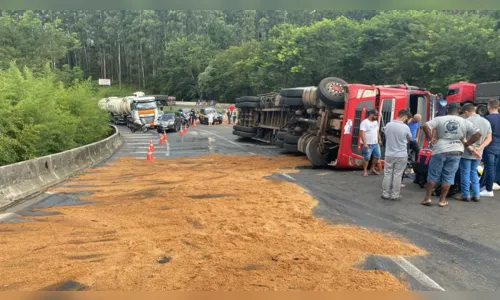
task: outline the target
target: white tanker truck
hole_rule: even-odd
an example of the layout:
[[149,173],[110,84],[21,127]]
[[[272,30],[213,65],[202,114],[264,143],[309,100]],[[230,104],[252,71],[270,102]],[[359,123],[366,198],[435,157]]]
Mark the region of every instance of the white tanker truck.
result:
[[119,124],[126,125],[133,132],[139,129],[145,132],[149,129],[157,127],[157,121],[159,117],[159,113],[155,97],[145,97],[143,92],[136,92],[133,96],[129,96],[124,98],[116,97],[111,97],[102,99],[98,102],[98,106],[102,109],[108,111],[112,118],[114,124]]

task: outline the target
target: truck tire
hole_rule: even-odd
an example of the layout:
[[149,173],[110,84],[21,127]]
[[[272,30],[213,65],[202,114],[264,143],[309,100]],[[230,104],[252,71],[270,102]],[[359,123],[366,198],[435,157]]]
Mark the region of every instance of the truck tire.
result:
[[486,116],[484,115],[488,114],[488,110],[487,105],[478,105],[476,109],[476,113],[482,116]]
[[315,137],[315,135],[308,133],[304,134],[299,138],[297,145],[298,145],[298,151],[305,154],[307,144],[311,139]]
[[237,131],[246,132],[254,133],[257,132],[257,127],[248,127],[244,126],[234,125],[233,128],[233,130]]
[[236,108],[259,108],[260,106],[260,102],[240,102],[235,104]]
[[304,106],[304,101],[303,103],[302,97],[298,98],[294,98],[282,96],[280,98],[280,104],[286,106]]
[[280,94],[282,97],[295,98],[302,98],[304,90],[311,87],[297,87],[293,88],[288,88],[282,89],[280,90]]
[[284,140],[284,138],[287,133],[284,131],[280,131],[276,133],[276,138],[279,140]]
[[260,97],[254,96],[243,96],[239,98],[241,100],[238,102],[260,102]]
[[247,138],[251,138],[255,136],[256,134],[257,133],[246,132],[233,130],[233,135],[237,135],[241,137]]
[[293,144],[297,145],[298,143],[299,138],[300,140],[300,136],[297,136],[288,134],[284,136],[284,142],[288,144]]
[[285,152],[290,153],[299,153],[297,146],[297,144],[292,144],[284,143],[284,147],[283,147],[285,151]]
[[282,140],[278,140],[280,139],[276,140],[275,145],[279,148],[283,148],[284,146],[284,141]]
[[315,137],[310,140],[305,148],[306,148],[306,155],[311,164],[316,167],[323,167],[328,165],[328,161],[325,155],[319,152],[319,148],[317,147],[319,146],[320,138],[319,137]]
[[322,80],[318,86],[317,91],[317,95],[320,100],[327,105],[338,108],[343,108],[344,106],[347,82],[339,78],[333,77],[327,77]]

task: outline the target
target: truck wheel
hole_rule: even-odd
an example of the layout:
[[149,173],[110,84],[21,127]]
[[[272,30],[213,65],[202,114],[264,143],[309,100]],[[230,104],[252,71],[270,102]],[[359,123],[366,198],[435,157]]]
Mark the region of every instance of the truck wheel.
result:
[[260,98],[255,96],[244,96],[236,99],[236,103],[247,102],[252,102],[254,103],[259,102],[260,104]]
[[322,80],[318,86],[317,91],[317,95],[320,100],[327,105],[333,107],[340,108],[344,106],[347,82],[339,78],[333,77],[327,77]]
[[260,102],[240,102],[235,104],[236,108],[256,108],[260,107]]
[[476,113],[482,116],[486,116],[484,115],[488,114],[488,109],[486,105],[479,105],[476,109]]
[[302,97],[298,98],[294,98],[282,96],[280,98],[280,104],[286,106],[304,106],[304,103]]
[[288,144],[293,144],[297,145],[300,138],[300,136],[296,136],[288,134],[284,136],[284,142]]
[[289,144],[285,142],[283,147],[285,151],[285,152],[290,153],[299,153],[298,151],[297,144]]
[[248,127],[244,126],[234,125],[233,128],[233,130],[246,132],[250,132],[253,133],[257,131],[257,127]]
[[294,88],[288,88],[282,89],[280,90],[280,94],[282,97],[297,98],[302,98],[305,89],[309,88],[311,87],[296,87]]
[[284,138],[287,133],[283,131],[279,131],[278,133],[277,131],[276,138],[276,139],[280,140],[284,140]]
[[326,159],[326,155],[320,152],[319,149],[320,138],[319,137],[315,137],[309,141],[306,147],[306,155],[311,164],[316,167],[320,167],[327,166],[328,164],[328,160]]
[[241,131],[233,130],[233,134],[236,135],[240,136],[241,137],[247,138],[251,138],[255,136],[257,134],[255,133],[245,132]]

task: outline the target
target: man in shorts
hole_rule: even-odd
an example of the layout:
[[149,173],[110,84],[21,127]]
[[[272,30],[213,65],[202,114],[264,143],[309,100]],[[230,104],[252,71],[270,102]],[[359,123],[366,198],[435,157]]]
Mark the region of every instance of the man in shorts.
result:
[[[478,128],[474,126],[471,122],[459,116],[460,112],[460,105],[457,103],[451,103],[447,105],[447,116],[437,117],[423,125],[422,129],[429,140],[432,140],[433,148],[433,152],[429,163],[429,167],[425,198],[421,205],[431,206],[431,195],[434,188],[437,183],[441,183],[441,194],[438,206],[443,207],[448,205],[446,198],[450,188],[455,183],[455,176],[460,164],[460,160],[464,151],[464,147],[469,147],[480,139],[481,134]],[[437,131],[433,139],[432,130]],[[470,137],[467,141],[468,136]]]
[[363,162],[363,166],[364,170],[363,175],[364,177],[368,176],[368,165],[373,154],[373,158],[371,172],[375,175],[379,175],[375,168],[378,162],[381,157],[381,153],[380,149],[381,139],[379,134],[378,113],[379,112],[375,109],[368,111],[368,115],[366,119],[361,122],[360,127],[360,133],[362,148]]

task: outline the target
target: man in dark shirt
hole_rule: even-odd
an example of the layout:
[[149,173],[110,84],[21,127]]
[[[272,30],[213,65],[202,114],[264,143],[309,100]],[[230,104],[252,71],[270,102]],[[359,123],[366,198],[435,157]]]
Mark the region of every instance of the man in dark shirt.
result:
[[493,99],[488,102],[488,110],[489,114],[484,117],[489,121],[491,125],[492,135],[492,140],[490,144],[484,149],[483,156],[484,169],[482,178],[481,179],[481,185],[485,188],[480,194],[481,197],[494,197],[493,189],[493,185],[496,175],[496,167],[499,161],[500,157],[500,115],[498,111],[500,107],[500,101]]
[[443,116],[447,115],[447,101],[443,98],[442,94],[438,94],[438,99],[436,103],[436,116]]

